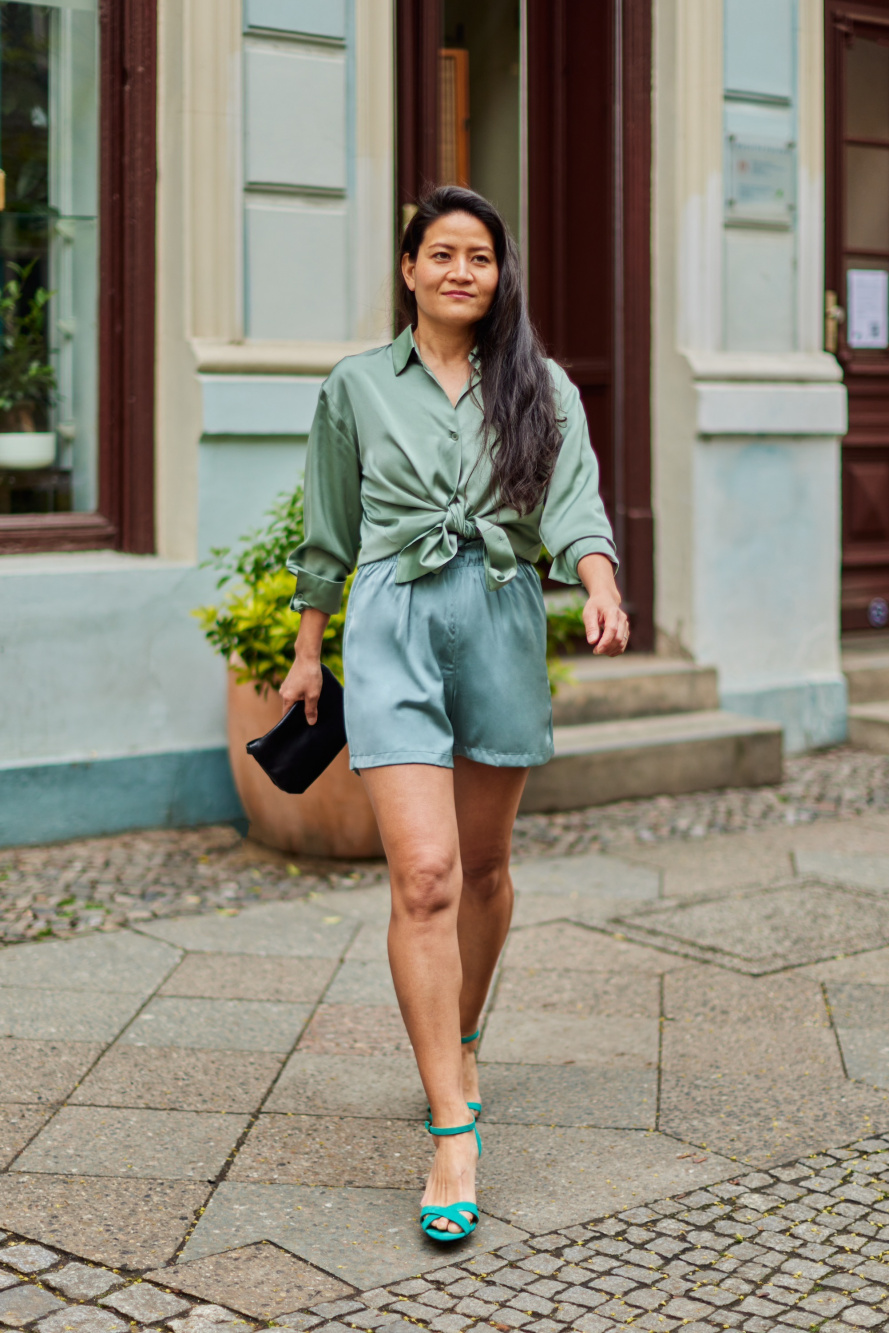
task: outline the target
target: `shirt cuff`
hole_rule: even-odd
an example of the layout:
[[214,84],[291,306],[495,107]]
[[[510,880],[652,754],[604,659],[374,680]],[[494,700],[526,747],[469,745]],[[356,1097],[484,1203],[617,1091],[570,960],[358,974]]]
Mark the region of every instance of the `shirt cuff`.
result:
[[345,581],[341,580],[335,581],[326,579],[307,570],[299,568],[290,570],[296,575],[297,587],[289,606],[292,610],[301,613],[307,609],[316,609],[330,615],[335,615],[341,610]]
[[618,567],[618,561],[614,544],[608,538],[588,536],[578,539],[555,556],[548,576],[555,581],[567,584],[577,584],[581,582],[577,572],[577,566],[580,559],[586,555],[592,553],[605,555],[612,563],[616,574]]

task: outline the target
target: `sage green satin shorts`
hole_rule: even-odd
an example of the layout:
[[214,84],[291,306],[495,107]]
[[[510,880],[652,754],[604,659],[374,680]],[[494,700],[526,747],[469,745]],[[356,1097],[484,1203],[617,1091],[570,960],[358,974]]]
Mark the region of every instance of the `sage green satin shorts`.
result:
[[408,583],[396,584],[396,556],[359,566],[350,592],[344,634],[345,720],[352,770],[413,762],[452,768],[455,754],[497,767],[520,767],[544,764],[553,754],[552,711],[546,664],[546,616],[539,576],[531,564],[519,559],[517,576],[495,592],[486,588],[481,541],[462,544],[454,558],[442,568]]

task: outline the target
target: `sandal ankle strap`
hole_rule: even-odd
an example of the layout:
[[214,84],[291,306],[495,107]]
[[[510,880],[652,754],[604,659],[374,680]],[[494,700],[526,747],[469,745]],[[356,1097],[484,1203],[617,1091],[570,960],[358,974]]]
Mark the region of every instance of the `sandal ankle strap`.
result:
[[448,1136],[459,1135],[470,1132],[475,1129],[475,1121],[464,1126],[439,1128],[434,1126],[427,1120],[425,1123],[425,1127],[430,1134],[436,1136]]
[[480,1029],[477,1029],[473,1034],[466,1036],[461,1036],[461,1045],[470,1044],[479,1038],[480,1034]]

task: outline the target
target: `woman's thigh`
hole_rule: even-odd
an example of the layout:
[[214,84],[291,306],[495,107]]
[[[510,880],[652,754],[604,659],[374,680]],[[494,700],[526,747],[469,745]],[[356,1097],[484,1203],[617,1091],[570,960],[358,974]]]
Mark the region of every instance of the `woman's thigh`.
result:
[[502,767],[479,763],[462,756],[455,756],[454,779],[454,798],[462,868],[467,878],[483,877],[503,866],[509,859],[513,826],[528,773],[528,767]]

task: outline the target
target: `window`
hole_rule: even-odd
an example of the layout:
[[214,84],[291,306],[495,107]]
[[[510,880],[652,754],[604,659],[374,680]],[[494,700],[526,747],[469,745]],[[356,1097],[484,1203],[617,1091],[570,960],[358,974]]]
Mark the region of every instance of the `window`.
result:
[[0,5],[0,164],[6,180],[0,179],[0,284],[21,278],[22,294],[10,319],[22,323],[39,292],[48,292],[42,338],[33,330],[37,357],[53,368],[54,385],[48,393],[23,391],[13,352],[0,356],[0,395],[11,385],[12,408],[0,397],[0,551],[117,547],[144,552],[153,549],[153,418],[155,98],[155,0],[120,0],[100,6],[98,0],[1,0]]

